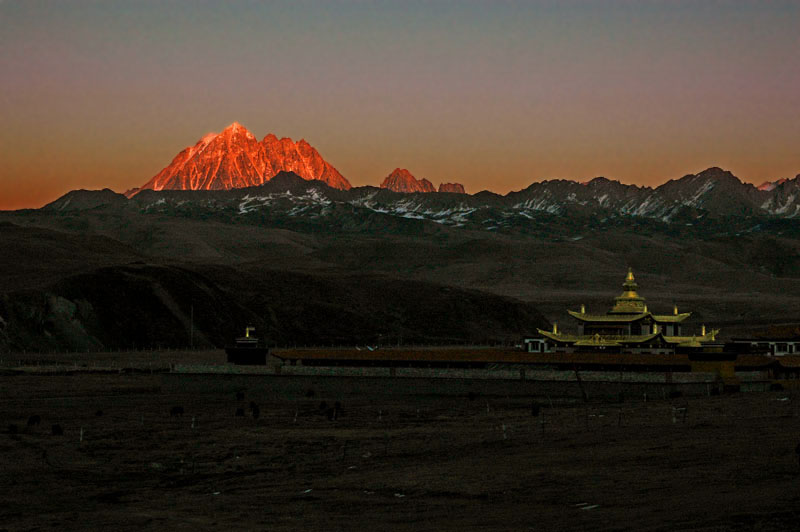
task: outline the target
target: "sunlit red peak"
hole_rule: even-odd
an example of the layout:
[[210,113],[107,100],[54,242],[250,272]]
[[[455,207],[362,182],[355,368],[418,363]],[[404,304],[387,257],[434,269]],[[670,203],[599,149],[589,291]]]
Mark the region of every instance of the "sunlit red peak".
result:
[[234,122],[218,134],[210,133],[202,137],[198,143],[184,150],[175,157],[171,163],[144,185],[141,189],[168,190],[223,190],[260,185],[270,180],[280,172],[292,172],[307,180],[319,180],[332,187],[346,190],[351,188],[350,183],[311,146],[304,139],[297,143],[288,137],[278,140],[274,134],[269,134],[260,142],[241,124]]
[[435,189],[430,181],[426,179],[417,179],[406,169],[396,168],[385,178],[379,187],[398,192],[408,193],[411,192],[435,192]]

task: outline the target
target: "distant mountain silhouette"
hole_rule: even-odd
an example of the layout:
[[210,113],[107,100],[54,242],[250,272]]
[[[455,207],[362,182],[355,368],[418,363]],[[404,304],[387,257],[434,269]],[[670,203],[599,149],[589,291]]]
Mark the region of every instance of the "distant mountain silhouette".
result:
[[55,201],[44,206],[42,210],[63,211],[80,211],[94,208],[105,205],[112,204],[123,205],[127,203],[126,197],[107,188],[102,190],[74,190],[69,192]]
[[[227,205],[241,214],[263,211],[273,217],[283,213],[293,220],[320,220],[349,219],[348,226],[363,227],[364,218],[376,214],[406,219],[429,220],[438,224],[489,230],[524,230],[536,216],[596,217],[600,221],[610,216],[655,219],[662,223],[684,224],[703,219],[736,219],[738,223],[749,224],[748,219],[765,217],[794,219],[800,217],[800,176],[790,180],[782,180],[769,190],[742,182],[730,172],[715,167],[667,182],[655,188],[630,185],[600,177],[582,183],[566,180],[553,180],[534,183],[522,190],[500,195],[486,191],[470,194],[437,194],[430,181],[417,179],[406,170],[396,169],[384,181],[380,187],[359,187],[343,190],[330,187],[324,180],[309,180],[293,172],[280,172],[260,185],[224,190],[143,189],[131,198],[134,204],[150,210],[168,208],[174,201],[182,210],[196,212],[221,210]],[[73,191],[46,206],[46,210],[75,211],[98,208],[103,205],[126,206],[128,199],[107,189],[102,191]],[[252,200],[256,196],[269,196],[258,203]]]

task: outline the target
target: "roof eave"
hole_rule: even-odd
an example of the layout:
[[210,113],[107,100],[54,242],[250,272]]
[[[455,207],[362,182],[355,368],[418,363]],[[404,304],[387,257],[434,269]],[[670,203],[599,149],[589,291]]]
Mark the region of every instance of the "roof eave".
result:
[[688,313],[684,313],[669,315],[661,315],[651,314],[653,318],[657,322],[670,322],[668,323],[682,322],[688,318],[693,313],[689,312]]

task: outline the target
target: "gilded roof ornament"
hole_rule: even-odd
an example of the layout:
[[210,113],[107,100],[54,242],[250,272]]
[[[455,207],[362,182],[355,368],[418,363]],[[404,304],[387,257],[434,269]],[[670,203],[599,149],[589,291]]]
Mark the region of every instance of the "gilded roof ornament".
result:
[[623,288],[628,292],[633,292],[635,295],[635,291],[638,289],[638,285],[636,282],[631,268],[630,267],[624,283],[623,284]]
[[618,314],[641,314],[646,312],[644,303],[645,299],[637,294],[638,285],[636,282],[631,268],[629,268],[628,273],[623,284],[624,291],[619,297],[615,298],[615,304],[610,312]]

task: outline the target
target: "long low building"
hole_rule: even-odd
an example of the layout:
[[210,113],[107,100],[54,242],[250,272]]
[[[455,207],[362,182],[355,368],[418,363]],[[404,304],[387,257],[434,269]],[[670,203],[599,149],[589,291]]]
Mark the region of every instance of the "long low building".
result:
[[731,352],[705,352],[643,355],[627,353],[583,353],[579,352],[529,353],[518,349],[500,348],[426,348],[414,349],[392,348],[370,350],[366,349],[331,348],[327,349],[276,349],[270,355],[284,364],[310,366],[383,367],[475,368],[484,369],[496,366],[504,366],[586,371],[607,371],[672,372],[709,371],[731,376],[737,371],[762,371],[791,378],[800,372],[800,357],[783,357],[779,359],[763,355],[748,355]]
[[726,344],[726,348],[736,352],[749,353],[761,353],[779,357],[787,355],[800,355],[800,336],[796,335],[779,338],[762,337],[758,338],[735,338]]
[[294,349],[274,350],[271,355],[285,363],[313,366],[416,367],[467,368],[485,368],[495,365],[545,366],[554,368],[607,370],[634,369],[641,371],[691,371],[691,365],[687,355],[653,355],[646,357],[629,354],[597,353],[528,353],[519,349],[485,348],[432,348],[410,349],[395,348],[368,350],[330,348],[332,349]]

